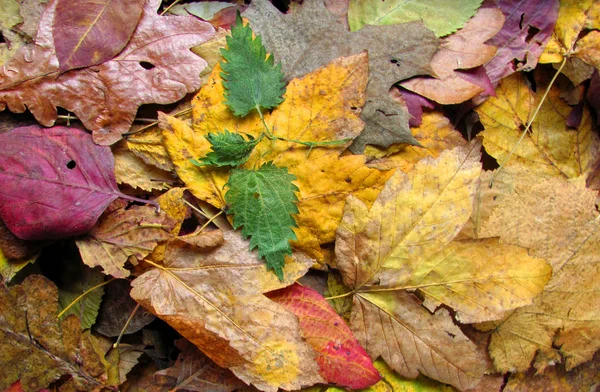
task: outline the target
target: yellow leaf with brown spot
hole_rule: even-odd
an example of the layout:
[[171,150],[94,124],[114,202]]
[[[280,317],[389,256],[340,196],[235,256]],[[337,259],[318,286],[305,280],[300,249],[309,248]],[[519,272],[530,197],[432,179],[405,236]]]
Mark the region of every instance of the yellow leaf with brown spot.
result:
[[[354,300],[351,322],[352,330],[373,359],[380,356],[401,376],[415,378],[419,373],[461,389],[473,388],[481,379],[486,369],[485,358],[474,343],[460,331],[453,318],[466,323],[499,319],[507,312],[531,303],[550,278],[550,267],[541,258],[532,258],[522,247],[501,245],[496,239],[456,241],[455,237],[470,217],[481,170],[478,146],[460,147],[444,152],[436,159],[429,157],[422,160],[408,173],[396,172],[389,180],[371,208],[351,195],[347,201],[342,222],[337,231],[336,249],[337,263],[345,283],[353,290]],[[454,317],[440,304],[455,310]]]
[[417,162],[426,157],[430,156],[436,158],[444,151],[459,146],[465,146],[467,143],[460,132],[456,131],[447,118],[442,114],[438,112],[423,113],[421,125],[411,129],[414,138],[420,143],[422,147],[412,146],[393,146],[388,149],[384,149],[374,146],[367,146],[365,149],[365,155],[370,158],[378,158],[369,162],[369,167],[377,168],[381,170],[399,169],[405,173],[409,172]]
[[[597,137],[592,131],[592,119],[588,109],[584,108],[581,123],[577,129],[568,128],[566,121],[572,109],[560,96],[562,90],[555,84],[549,92],[528,133],[504,166],[523,168],[537,173],[568,178],[574,178],[589,172],[594,161],[597,142]],[[538,80],[537,93],[531,91],[520,74],[513,74],[502,81],[496,91],[497,96],[490,98],[476,110],[485,129],[481,134],[486,151],[499,162],[503,163],[516,145],[527,123],[531,119],[547,85],[547,80]]]
[[274,274],[266,272],[264,264],[255,253],[249,251],[249,245],[236,231],[223,232],[225,243],[216,249],[209,250],[179,241],[172,242],[167,249],[164,265],[145,273],[132,282],[131,296],[154,314],[168,323],[220,366],[231,369],[237,377],[264,391],[276,391],[279,387],[287,390],[296,389],[324,381],[319,374],[314,352],[301,337],[297,318],[282,306],[268,299],[263,293],[287,286],[306,273],[313,261],[297,253],[293,258],[287,256],[284,268],[285,281],[281,282]]
[[[298,209],[295,247],[320,260],[324,258],[319,245],[334,241],[336,227],[340,222],[345,198],[351,193],[370,205],[391,173],[368,168],[362,155],[339,156],[351,141],[335,146],[309,148],[300,144],[264,138],[255,148],[244,167],[255,168],[269,161],[280,167],[287,167],[289,172],[296,176],[298,189]],[[365,53],[335,60],[326,67],[317,70],[300,79],[293,79],[287,87],[284,102],[272,112],[265,115],[265,122],[274,136],[303,141],[328,141],[356,138],[363,128],[363,122],[359,119],[360,108],[364,105],[368,60]],[[216,65],[207,83],[193,100],[193,129],[171,118],[165,121],[164,142],[175,165],[178,174],[195,196],[210,203],[219,208],[223,208],[226,178],[226,171],[210,167],[198,167],[189,162],[190,158],[198,159],[210,152],[210,146],[204,135],[225,130],[257,136],[265,130],[258,114],[254,112],[242,118],[235,117],[224,103],[220,66]]]
[[[578,41],[584,30],[600,29],[600,2],[593,0],[561,0],[556,24],[551,38],[547,44],[544,52],[539,59],[539,63],[559,63],[563,61],[564,57],[576,56],[585,61],[590,59],[593,52],[598,52],[598,48],[593,45],[594,42],[598,43],[598,31],[589,32],[582,40]],[[598,58],[594,59],[594,63],[598,64]],[[588,38],[589,34],[593,35]]]

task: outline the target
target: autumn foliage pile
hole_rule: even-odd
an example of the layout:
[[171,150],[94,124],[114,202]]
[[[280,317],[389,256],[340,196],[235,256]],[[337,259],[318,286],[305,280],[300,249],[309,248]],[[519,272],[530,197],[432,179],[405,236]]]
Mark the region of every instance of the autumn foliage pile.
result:
[[600,382],[600,223],[597,202],[600,179],[598,116],[600,109],[600,2],[589,0],[464,1],[431,9],[427,1],[365,0],[291,2],[286,14],[266,0],[254,0],[247,6],[206,1],[169,5],[157,0],[109,2],[3,0],[0,51],[0,285],[0,390],[123,391],[381,391],[452,390],[487,391],[588,390]]

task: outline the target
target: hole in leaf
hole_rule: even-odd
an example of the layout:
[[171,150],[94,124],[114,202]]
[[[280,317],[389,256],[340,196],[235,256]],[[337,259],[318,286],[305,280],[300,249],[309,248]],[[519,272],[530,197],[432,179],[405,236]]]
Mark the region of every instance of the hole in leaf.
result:
[[390,59],[390,63],[395,65],[399,67],[400,65],[400,61],[396,59],[392,59],[391,61]]
[[68,169],[72,170],[72,169],[76,168],[77,165],[75,161],[74,160],[70,160],[66,165]]
[[140,64],[141,67],[147,70],[151,70],[151,69],[155,68],[155,64],[154,66],[152,63],[144,61],[141,61]]
[[255,199],[259,199],[260,198],[260,194],[256,192],[253,194],[253,196]]
[[525,13],[522,13],[520,18],[519,25],[519,29],[522,30],[523,28],[523,24]]
[[527,43],[529,43],[533,37],[539,33],[540,31],[539,29],[534,26],[529,26],[528,29],[526,39],[525,39]]
[[351,106],[351,110],[354,111],[356,111],[358,108],[354,106]]
[[351,181],[352,181],[350,177],[349,177],[345,179],[346,184],[347,183],[351,183]]

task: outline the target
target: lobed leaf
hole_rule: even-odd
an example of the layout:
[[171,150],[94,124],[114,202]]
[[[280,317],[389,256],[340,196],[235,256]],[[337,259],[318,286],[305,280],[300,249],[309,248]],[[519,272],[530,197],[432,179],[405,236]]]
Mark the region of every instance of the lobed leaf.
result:
[[223,83],[225,90],[226,104],[236,116],[246,116],[251,110],[272,109],[282,103],[285,92],[285,86],[280,64],[274,66],[274,59],[272,55],[268,56],[259,35],[254,39],[252,30],[248,25],[244,26],[240,15],[238,14],[235,25],[231,28],[231,36],[227,38],[227,48],[221,50],[225,62],[221,62]]
[[280,168],[268,162],[257,170],[237,169],[232,170],[227,186],[229,189],[225,195],[226,202],[230,205],[228,212],[233,215],[233,225],[235,229],[242,227],[242,234],[246,237],[251,237],[250,244],[250,250],[258,246],[259,257],[265,258],[268,269],[273,269],[278,277],[283,281],[284,256],[292,254],[290,240],[296,239],[293,229],[297,225],[292,215],[298,213],[296,193],[299,189],[291,182],[297,179],[284,168]]

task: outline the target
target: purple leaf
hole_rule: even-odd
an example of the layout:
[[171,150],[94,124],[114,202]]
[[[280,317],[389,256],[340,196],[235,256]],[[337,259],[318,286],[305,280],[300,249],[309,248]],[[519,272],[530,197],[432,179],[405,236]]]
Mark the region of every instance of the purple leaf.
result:
[[93,143],[91,135],[81,129],[62,127],[44,128],[34,125],[15,129],[0,135],[0,216],[10,230],[20,238],[28,240],[57,239],[82,234],[90,230],[107,206],[120,195],[114,175],[114,158],[109,147],[99,146]]
[[485,67],[488,75],[493,85],[497,84],[499,80],[517,71],[529,71],[536,67],[539,58],[543,52],[546,44],[554,29],[558,13],[559,4],[558,0],[498,0],[498,6],[502,11],[506,19],[501,31],[486,43],[499,47],[495,56]]

